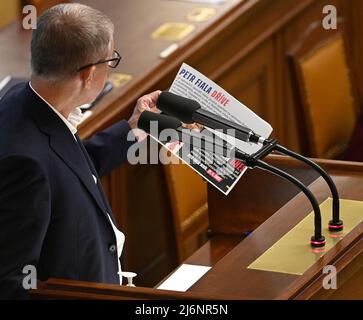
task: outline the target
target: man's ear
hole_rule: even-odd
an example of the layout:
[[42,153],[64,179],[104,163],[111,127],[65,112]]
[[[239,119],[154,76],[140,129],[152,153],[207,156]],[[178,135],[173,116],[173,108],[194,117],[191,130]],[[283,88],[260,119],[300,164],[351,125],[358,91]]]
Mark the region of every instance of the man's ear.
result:
[[95,66],[91,66],[91,67],[85,69],[79,72],[83,83],[83,87],[87,89],[90,89],[92,84],[92,82],[95,76],[96,68]]

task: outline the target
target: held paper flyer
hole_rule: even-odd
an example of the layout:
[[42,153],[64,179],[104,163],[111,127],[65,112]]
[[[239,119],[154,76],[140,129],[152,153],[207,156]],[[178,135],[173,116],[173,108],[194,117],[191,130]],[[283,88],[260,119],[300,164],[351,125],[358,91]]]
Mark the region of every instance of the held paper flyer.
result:
[[[272,127],[248,108],[215,83],[187,64],[183,63],[177,74],[169,91],[175,94],[198,101],[202,107],[226,119],[248,127],[258,134],[267,139],[272,131]],[[227,157],[196,147],[180,142],[176,141],[169,143],[164,143],[157,141],[167,148],[176,156],[192,168],[206,180],[217,188],[226,195],[229,193],[247,169],[247,167],[239,160]],[[262,147],[259,145],[238,140],[206,127],[199,127],[204,134],[212,135],[215,134],[228,142],[230,146],[234,146],[248,154],[252,154],[258,151]]]

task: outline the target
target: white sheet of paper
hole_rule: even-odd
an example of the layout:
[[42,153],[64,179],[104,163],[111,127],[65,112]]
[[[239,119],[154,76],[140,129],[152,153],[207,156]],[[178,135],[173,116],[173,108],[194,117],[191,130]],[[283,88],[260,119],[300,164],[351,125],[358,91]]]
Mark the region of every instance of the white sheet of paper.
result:
[[167,290],[180,291],[184,292],[187,290],[195,283],[206,273],[212,268],[208,266],[193,265],[187,264],[182,264],[173,274],[160,285],[157,289]]
[[[245,105],[239,101],[218,85],[195,69],[183,62],[169,90],[172,93],[191,99],[196,100],[205,109],[228,120],[251,129],[256,133],[265,138],[269,137],[273,130],[272,126],[267,122],[261,118]],[[254,143],[241,141],[230,137],[226,137],[228,142],[248,154],[252,154],[260,150],[262,146]],[[229,101],[224,105],[215,99],[219,95],[225,101]],[[208,128],[211,131],[222,138],[225,137],[222,133]],[[212,97],[216,94],[215,98]]]
[[[183,62],[169,90],[170,92],[199,102],[202,108],[237,124],[248,127],[261,136],[265,138],[269,137],[272,131],[272,126],[214,82],[195,69]],[[211,184],[226,195],[231,191],[248,168],[240,161],[234,162],[233,158],[221,157],[214,163],[203,161],[197,150],[190,152],[186,149],[189,154],[183,156],[183,143],[176,148],[174,143],[168,144],[159,142],[170,150],[175,155],[199,174]],[[239,149],[248,154],[252,154],[260,150],[262,146],[251,142],[246,142],[236,139],[232,136],[226,136],[221,132],[205,127],[205,131],[209,131],[220,137]]]

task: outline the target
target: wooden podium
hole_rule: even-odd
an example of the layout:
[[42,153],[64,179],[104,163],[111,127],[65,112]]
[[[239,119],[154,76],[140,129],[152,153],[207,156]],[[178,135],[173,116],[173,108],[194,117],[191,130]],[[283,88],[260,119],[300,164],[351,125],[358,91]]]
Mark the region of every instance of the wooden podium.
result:
[[[138,287],[134,288],[51,279],[32,292],[33,298],[132,299],[358,299],[363,298],[363,289],[361,285],[363,278],[363,222],[359,223],[352,231],[347,234],[301,275],[290,274],[248,269],[247,267],[311,212],[310,204],[303,194],[284,180],[266,172],[255,169],[247,172],[229,196],[225,196],[211,186],[209,190],[209,198],[211,239],[184,263],[212,266],[211,270],[206,274],[185,293]],[[363,164],[329,160],[316,160],[320,165],[326,169],[336,183],[341,198],[363,201]],[[269,156],[266,161],[291,173],[308,185],[320,203],[331,195],[324,181],[314,171],[303,164],[283,156]],[[334,265],[337,271],[338,287],[335,291],[323,289],[323,268],[327,265]],[[244,232],[254,230],[252,234],[245,238]],[[328,236],[327,226],[323,226],[325,235]]]

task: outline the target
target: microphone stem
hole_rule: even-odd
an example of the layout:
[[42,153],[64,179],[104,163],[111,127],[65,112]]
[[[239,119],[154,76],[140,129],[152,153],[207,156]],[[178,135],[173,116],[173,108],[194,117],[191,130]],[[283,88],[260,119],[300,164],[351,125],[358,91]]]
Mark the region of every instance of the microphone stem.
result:
[[339,212],[340,205],[339,200],[339,196],[338,191],[335,184],[332,179],[323,168],[308,158],[307,158],[288,149],[278,144],[276,144],[274,150],[281,154],[287,155],[291,157],[301,161],[307,164],[313,168],[321,175],[328,185],[330,189],[332,195],[333,201],[333,222],[335,223],[340,221]]
[[306,196],[309,200],[313,208],[314,212],[315,229],[314,234],[315,239],[322,239],[321,224],[321,217],[320,208],[318,203],[316,199],[310,190],[299,180],[287,173],[275,167],[270,165],[263,161],[255,159],[255,166],[261,169],[272,173],[283,178],[292,183],[300,189]]

